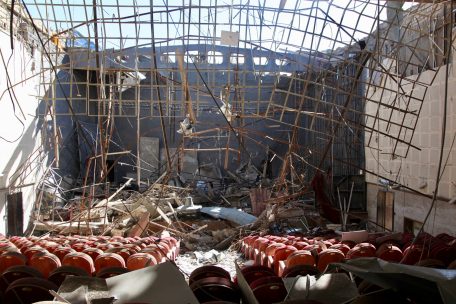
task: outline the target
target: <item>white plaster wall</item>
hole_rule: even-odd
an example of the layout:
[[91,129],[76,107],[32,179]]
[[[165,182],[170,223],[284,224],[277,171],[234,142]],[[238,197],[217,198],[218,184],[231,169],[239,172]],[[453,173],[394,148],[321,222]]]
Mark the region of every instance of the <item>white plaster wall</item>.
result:
[[[425,96],[421,113],[416,126],[414,136],[411,143],[422,150],[411,148],[406,158],[393,158],[388,153],[392,151],[392,142],[384,136],[374,138],[380,151],[366,147],[366,169],[379,174],[423,193],[432,195],[435,187],[440,149],[443,116],[446,66],[442,66],[437,74],[432,86],[428,90]],[[438,196],[443,199],[437,203],[437,213],[434,219],[432,214],[432,226],[426,226],[426,231],[438,233],[443,232],[450,232],[456,235],[456,205],[451,205],[446,202],[450,199],[456,197],[456,142],[452,145],[456,132],[456,67],[453,63],[450,67],[450,75],[448,81],[448,94],[446,132],[443,160],[445,167],[439,186]],[[430,204],[430,199],[418,196],[405,192],[395,191],[396,203],[395,230],[402,231],[403,227],[403,216],[422,222]],[[370,219],[375,221],[376,215],[376,197],[378,189],[378,176],[367,173],[366,178],[369,183],[367,204]],[[434,72],[426,71],[420,75],[422,81],[429,82],[434,76]],[[378,109],[374,104],[368,104],[365,112],[372,114]],[[391,81],[386,84],[391,88],[395,88],[395,83]],[[389,98],[389,96],[380,96],[380,89],[375,96],[379,98]],[[387,110],[381,109],[381,115],[385,115]],[[456,56],[453,52],[453,62],[456,62]]]
[[[22,41],[14,38],[14,51],[11,51],[9,34],[2,29],[0,33],[0,49],[7,64],[7,68],[12,84],[17,84],[13,89],[22,110],[23,114],[17,105],[15,112],[24,125],[23,126],[15,116],[10,96],[7,90],[7,78],[3,63],[0,62],[0,134],[4,139],[0,139],[0,233],[5,234],[6,230],[6,197],[10,190],[6,189],[11,185],[11,177],[26,160],[32,152],[38,148],[41,143],[41,135],[37,128],[36,110],[39,102],[40,90],[39,84],[40,76],[36,75],[40,70],[41,54],[35,50],[33,58]],[[28,177],[20,183],[24,185],[29,184],[33,185],[23,187],[18,190],[23,192],[24,219],[24,230],[26,229],[35,198],[35,183],[40,177],[42,168],[39,163],[32,163]],[[9,143],[4,138],[13,142]]]

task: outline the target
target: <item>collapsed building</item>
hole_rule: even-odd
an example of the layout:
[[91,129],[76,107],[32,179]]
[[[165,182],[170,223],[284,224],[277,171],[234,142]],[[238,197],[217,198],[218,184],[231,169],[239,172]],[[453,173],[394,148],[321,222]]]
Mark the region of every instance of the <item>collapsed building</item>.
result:
[[[115,275],[119,282],[168,272],[163,281],[180,288],[184,296],[170,302],[204,303],[216,300],[251,303],[272,303],[304,297],[294,288],[304,283],[305,274],[313,275],[315,286],[336,280],[347,288],[345,294],[326,297],[317,293],[310,299],[326,303],[371,303],[370,291],[399,303],[453,302],[454,296],[446,288],[454,287],[454,271],[430,273],[427,269],[456,268],[456,206],[456,117],[454,59],[456,6],[450,1],[257,1],[134,1],[126,3],[118,1],[24,1],[0,1],[0,24],[2,68],[0,75],[1,98],[0,167],[1,262],[17,259],[33,269],[31,248],[39,247],[58,259],[52,272],[46,270],[43,278],[57,284],[60,296],[72,299],[59,271],[70,249],[88,254],[93,264],[76,286],[92,285],[94,280],[113,276],[103,291],[115,295]],[[239,278],[241,282],[217,281],[218,292],[197,284],[198,270],[193,269],[206,263],[221,264]],[[262,283],[277,284],[276,300],[253,288],[247,267],[262,267],[262,276],[282,276]],[[411,295],[410,287],[393,275],[406,272],[405,279],[418,285],[431,282],[438,287]],[[18,295],[19,288],[9,282],[0,292],[5,301],[30,302]],[[293,273],[287,259],[296,250],[311,260]],[[133,254],[146,254],[149,260],[153,250],[155,266],[127,264]],[[118,270],[107,273],[99,254],[116,254]],[[200,280],[226,276],[214,268],[199,269]],[[164,261],[175,260],[180,271],[189,275],[190,290],[174,275],[180,272]],[[158,287],[147,298],[118,298],[122,301],[151,301],[164,296]],[[301,276],[284,292],[282,278]],[[279,244],[293,247],[280,254],[268,253]],[[391,270],[378,271],[386,260]],[[0,269],[8,277],[8,261]],[[326,262],[324,253],[331,254],[333,260]],[[342,275],[345,270],[359,280]],[[42,299],[53,299],[47,291]]]

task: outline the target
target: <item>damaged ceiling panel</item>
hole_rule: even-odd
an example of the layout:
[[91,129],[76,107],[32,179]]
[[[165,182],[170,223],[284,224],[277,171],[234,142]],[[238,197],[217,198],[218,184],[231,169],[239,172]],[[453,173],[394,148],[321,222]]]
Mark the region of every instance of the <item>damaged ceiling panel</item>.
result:
[[[107,1],[61,3],[40,1],[25,1],[15,9],[34,18],[29,31],[44,26],[53,32],[47,37],[41,35],[36,47],[45,49],[42,60],[49,62],[41,84],[46,91],[41,113],[45,117],[49,116],[65,126],[64,115],[72,115],[78,135],[76,153],[82,162],[92,159],[85,167],[65,169],[71,172],[91,176],[94,169],[99,177],[108,175],[106,161],[128,164],[116,170],[118,180],[123,179],[118,175],[136,174],[137,180],[157,178],[164,169],[195,177],[194,167],[185,165],[186,154],[196,153],[196,167],[208,164],[231,171],[243,163],[253,163],[257,166],[268,161],[283,184],[290,173],[301,183],[311,178],[315,170],[327,170],[332,166],[335,175],[354,174],[364,167],[363,147],[368,146],[395,157],[406,157],[410,149],[420,149],[411,143],[427,89],[433,82],[433,77],[420,78],[420,73],[427,70],[435,73],[446,60],[445,49],[449,10],[444,5],[415,5],[404,11],[400,2],[350,1],[263,1],[247,3],[240,1],[153,1],[134,1],[130,3]],[[162,152],[159,167],[149,165],[140,147],[142,137],[155,137],[160,142],[155,154]],[[69,141],[71,129],[56,137],[57,131],[50,127],[49,139],[58,147]],[[378,135],[389,137],[391,144],[386,148],[378,148]],[[430,18],[434,21],[421,27],[419,19]],[[378,115],[382,108],[388,109],[389,115]],[[142,167],[151,167],[153,172],[146,173]],[[431,32],[431,37],[422,35]]]

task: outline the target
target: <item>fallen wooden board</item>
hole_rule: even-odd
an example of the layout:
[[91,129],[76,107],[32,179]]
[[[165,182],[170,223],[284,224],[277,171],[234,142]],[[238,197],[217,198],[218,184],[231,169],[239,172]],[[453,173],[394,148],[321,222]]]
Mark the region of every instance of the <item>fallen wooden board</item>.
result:
[[125,184],[124,184],[116,190],[116,192],[106,199],[103,200],[97,203],[94,207],[99,207],[104,206],[110,201],[119,193],[126,187],[130,185],[130,184],[133,179],[134,178],[129,178]]
[[79,227],[77,221],[69,222],[46,221],[46,222],[36,221],[34,222],[35,230],[40,231],[55,231],[61,234],[97,234],[103,232],[105,228],[104,224],[100,222],[80,222]]
[[128,234],[129,237],[140,237],[147,228],[149,224],[150,213],[149,212],[145,212],[140,218],[136,224],[131,228]]

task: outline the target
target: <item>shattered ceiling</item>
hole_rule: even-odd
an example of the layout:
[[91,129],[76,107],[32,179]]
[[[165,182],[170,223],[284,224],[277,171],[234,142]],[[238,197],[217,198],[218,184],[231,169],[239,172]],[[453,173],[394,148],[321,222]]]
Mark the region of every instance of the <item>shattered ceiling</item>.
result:
[[[185,155],[201,152],[215,155],[200,163],[213,164],[228,169],[234,164],[255,162],[258,168],[262,159],[268,162],[279,161],[274,172],[283,184],[289,174],[301,183],[313,175],[313,170],[326,170],[336,161],[335,174],[354,174],[364,167],[364,146],[378,149],[394,158],[407,156],[410,149],[420,149],[411,143],[427,90],[433,82],[439,67],[447,61],[448,28],[451,21],[448,0],[435,5],[393,1],[221,1],[217,0],[197,1],[30,1],[15,3],[15,10],[39,37],[31,43],[40,50],[43,62],[42,81],[45,105],[41,113],[43,117],[52,116],[93,117],[98,127],[94,128],[80,118],[77,123],[80,160],[126,153],[144,179],[145,160],[141,158],[140,138],[153,135],[159,137],[163,153],[160,168],[153,167],[155,179],[163,172],[185,163]],[[378,136],[388,137],[392,146],[386,148],[378,147]],[[138,139],[129,145],[121,129],[131,126],[130,136]],[[102,177],[110,169],[102,165]],[[54,130],[51,141],[59,140]],[[425,78],[421,77],[423,71],[430,71]]]

